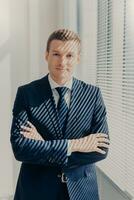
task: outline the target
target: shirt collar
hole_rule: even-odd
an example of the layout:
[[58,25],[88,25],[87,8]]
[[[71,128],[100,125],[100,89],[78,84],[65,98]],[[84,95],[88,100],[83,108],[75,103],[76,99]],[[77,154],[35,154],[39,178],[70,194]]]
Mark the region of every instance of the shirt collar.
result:
[[57,87],[66,87],[70,89],[71,91],[73,80],[73,78],[72,78],[67,82],[63,85],[60,85],[55,82],[51,77],[49,73],[48,78],[49,82],[51,87],[51,89],[55,89]]

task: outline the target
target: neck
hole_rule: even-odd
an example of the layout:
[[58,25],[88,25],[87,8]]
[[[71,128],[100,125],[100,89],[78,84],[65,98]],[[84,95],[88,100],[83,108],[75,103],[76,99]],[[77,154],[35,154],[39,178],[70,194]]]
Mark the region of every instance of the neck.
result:
[[53,80],[59,85],[63,85],[71,79],[71,76],[70,79],[61,78],[57,78],[51,75],[50,75]]

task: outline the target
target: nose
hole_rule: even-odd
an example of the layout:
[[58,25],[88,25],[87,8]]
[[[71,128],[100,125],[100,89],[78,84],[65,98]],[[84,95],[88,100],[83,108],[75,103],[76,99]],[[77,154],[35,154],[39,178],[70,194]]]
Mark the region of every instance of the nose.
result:
[[61,66],[65,66],[66,64],[66,58],[62,56],[60,59],[60,64]]

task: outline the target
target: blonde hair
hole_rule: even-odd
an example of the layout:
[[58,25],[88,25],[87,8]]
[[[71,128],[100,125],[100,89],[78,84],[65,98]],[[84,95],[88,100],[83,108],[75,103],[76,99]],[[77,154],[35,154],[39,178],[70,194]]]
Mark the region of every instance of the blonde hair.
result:
[[50,47],[50,43],[54,40],[69,41],[73,41],[77,43],[78,45],[79,51],[80,49],[80,44],[81,42],[79,36],[74,32],[68,29],[61,29],[54,31],[49,37],[47,42],[46,51],[49,52]]

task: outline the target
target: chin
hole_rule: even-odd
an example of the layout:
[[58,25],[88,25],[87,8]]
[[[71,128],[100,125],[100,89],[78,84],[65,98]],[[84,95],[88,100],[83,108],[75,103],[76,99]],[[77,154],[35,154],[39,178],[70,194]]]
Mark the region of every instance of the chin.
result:
[[67,77],[68,75],[66,71],[58,71],[57,74],[57,76],[62,77]]
[[69,80],[70,79],[72,75],[66,71],[59,71],[55,73],[54,76],[56,79],[61,80]]

